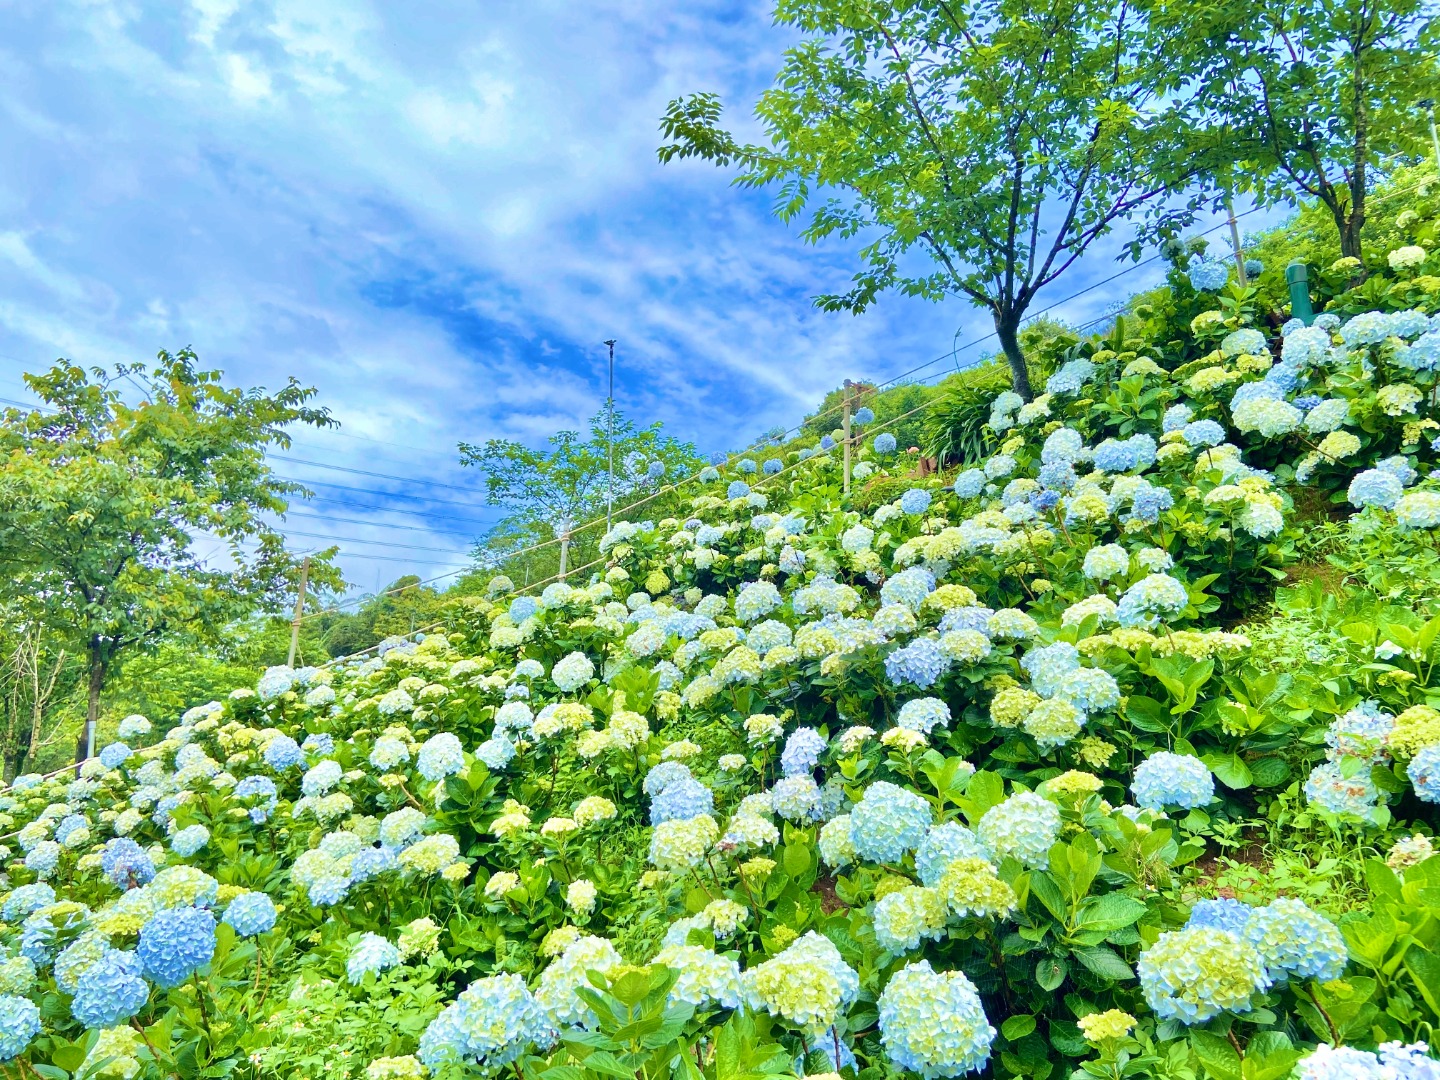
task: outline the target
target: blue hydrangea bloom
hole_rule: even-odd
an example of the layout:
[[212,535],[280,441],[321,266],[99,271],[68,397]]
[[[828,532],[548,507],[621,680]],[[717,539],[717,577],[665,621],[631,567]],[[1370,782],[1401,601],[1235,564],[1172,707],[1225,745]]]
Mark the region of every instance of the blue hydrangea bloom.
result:
[[396,851],[388,847],[382,846],[363,848],[352,857],[350,869],[350,883],[355,884],[371,879],[380,874],[397,868],[399,864]]
[[893,453],[896,448],[896,440],[894,434],[887,432],[883,432],[874,439],[873,444],[875,452],[886,455]]
[[1394,455],[1376,462],[1376,468],[1387,472],[1398,478],[1403,486],[1407,486],[1415,482],[1419,474],[1405,455]]
[[1392,472],[1376,467],[1359,472],[1352,480],[1347,491],[1347,497],[1350,503],[1358,508],[1373,507],[1392,509],[1404,493],[1404,486],[1400,478]]
[[1210,419],[1204,419],[1185,425],[1182,431],[1185,442],[1192,447],[1206,448],[1215,446],[1224,441],[1225,437],[1225,430],[1217,421]]
[[1201,258],[1192,260],[1187,271],[1187,276],[1192,287],[1197,292],[1215,292],[1225,287],[1229,276],[1229,267],[1227,263],[1215,260]]
[[108,745],[100,751],[99,758],[101,763],[110,769],[118,768],[122,764],[132,755],[133,751],[123,742],[116,742]]
[[23,1053],[41,1029],[39,1009],[28,999],[14,995],[0,995],[0,1062],[8,1062]]
[[902,705],[896,717],[897,726],[920,732],[928,735],[936,725],[948,725],[952,719],[949,707],[941,700],[931,697],[911,699]]
[[1073,490],[1077,481],[1077,475],[1072,462],[1063,460],[1045,463],[1038,472],[1037,481],[1046,491],[1063,494],[1067,494]]
[[1014,858],[1027,868],[1036,869],[1047,866],[1049,850],[1058,838],[1061,823],[1060,809],[1053,803],[1034,792],[1020,791],[985,812],[976,828],[976,836],[991,861],[997,864],[1006,858]]
[[1407,776],[1414,788],[1416,796],[1423,801],[1430,803],[1440,803],[1440,744],[1432,744],[1417,752],[1407,766]]
[[418,1056],[423,1064],[432,1071],[438,1071],[448,1063],[466,1063],[492,1072],[513,1062],[533,1047],[547,1048],[555,1042],[556,1035],[545,1013],[518,974],[500,974],[479,979],[472,983],[428,1025],[420,1040]]
[[348,892],[349,880],[345,877],[336,875],[321,877],[312,883],[307,892],[308,902],[317,907],[330,907],[342,902]]
[[932,823],[931,805],[918,794],[885,781],[870,784],[859,803],[850,812],[850,833],[852,846],[861,858],[878,863],[895,863],[923,842]]
[[111,1027],[128,1019],[138,1013],[148,1001],[150,988],[142,977],[142,962],[134,952],[110,950],[80,975],[71,1007],[72,1014],[78,1022],[92,1028]]
[[1079,358],[1067,362],[1046,381],[1046,393],[1055,394],[1078,391],[1094,374],[1095,366],[1093,362],[1083,358]]
[[1440,367],[1440,331],[1432,330],[1419,337],[1407,348],[1396,352],[1396,362],[1409,369],[1421,371],[1433,371]]
[[0,917],[7,923],[20,923],[37,910],[55,903],[56,893],[53,887],[43,881],[17,887],[8,895],[0,912]]
[[181,983],[213,957],[215,946],[215,918],[209,911],[189,907],[159,911],[142,926],[136,952],[148,977],[161,989],[168,989]]
[[1059,688],[1063,677],[1081,667],[1078,649],[1071,643],[1062,641],[1030,650],[1020,661],[1021,667],[1030,676],[1033,689],[1043,697],[1053,696]]
[[305,761],[305,756],[297,742],[288,736],[280,735],[273,738],[266,747],[263,756],[265,762],[270,768],[279,771],[303,765]]
[[731,499],[744,498],[750,494],[750,486],[743,481],[735,480],[730,483],[727,488],[727,498]]
[[258,798],[261,802],[247,811],[251,821],[257,824],[265,822],[278,802],[278,790],[276,784],[268,777],[255,775],[242,779],[231,792],[233,798],[246,800]]
[[947,661],[937,642],[930,638],[919,638],[906,646],[893,651],[884,659],[887,678],[895,685],[911,684],[921,689],[927,689],[936,682],[948,666]]
[[1193,418],[1193,410],[1188,404],[1178,403],[1167,408],[1162,418],[1162,432],[1167,434],[1175,431],[1182,430]]
[[1131,791],[1137,805],[1145,809],[1162,810],[1169,806],[1190,809],[1207,804],[1214,796],[1213,776],[1202,761],[1196,757],[1161,751],[1154,754],[1136,767],[1131,786]]
[[271,898],[265,892],[251,891],[235,897],[227,906],[223,920],[228,925],[241,937],[252,937],[267,933],[274,928],[277,918],[277,910]]
[[834,448],[836,443],[833,437],[827,434],[821,438],[819,445],[820,449],[827,451]]
[[881,590],[881,599],[883,604],[902,604],[914,611],[918,611],[925,598],[935,589],[935,578],[933,573],[922,567],[910,567],[895,575],[886,581]]
[[1344,972],[1348,956],[1343,937],[1335,925],[1297,899],[1279,898],[1267,906],[1256,909],[1247,920],[1241,937],[1259,952],[1271,981],[1277,983],[1290,979],[1328,981],[1339,978]]
[[503,733],[484,741],[476,750],[476,758],[493,771],[503,770],[515,756],[516,752],[515,747]]
[[826,749],[826,742],[812,727],[798,727],[787,739],[781,758],[782,775],[789,776],[808,774],[818,762],[820,754]]
[[963,971],[934,972],[927,960],[905,966],[890,979],[878,1002],[878,1020],[882,1042],[893,1063],[901,1069],[917,1073],[926,1080],[957,1077],[982,1070],[988,1061],[996,1029],[989,1024],[977,991]]
[[171,838],[171,846],[173,851],[183,858],[191,857],[207,845],[210,837],[209,831],[204,825],[196,824],[177,831]]
[[1084,440],[1082,435],[1073,428],[1059,427],[1047,437],[1042,447],[1041,464],[1071,464],[1080,459],[1084,451]]
[[1154,572],[1129,587],[1117,606],[1117,617],[1122,626],[1150,629],[1159,624],[1162,618],[1171,618],[1183,612],[1189,604],[1188,592],[1182,583],[1166,574]]
[[147,883],[155,876],[155,867],[148,853],[135,841],[127,837],[117,837],[107,842],[101,853],[101,868],[108,879],[119,888],[126,889]]
[[694,779],[690,770],[683,762],[670,760],[660,762],[648,771],[642,783],[642,789],[647,796],[654,798],[672,784],[684,780]]
[[346,961],[346,978],[352,984],[360,984],[368,974],[375,974],[397,966],[401,961],[399,949],[384,938],[372,932],[366,932],[352,950]]
[[652,799],[650,810],[651,825],[673,820],[689,820],[703,814],[711,814],[714,808],[714,798],[711,790],[692,777],[686,776],[668,785]]
[[1103,472],[1118,473],[1126,472],[1135,467],[1136,458],[1129,441],[1122,441],[1111,438],[1099,444],[1094,450],[1093,461],[1095,468]]
[[[646,475],[649,480],[657,480],[663,478],[666,474],[666,466],[664,461],[651,461],[646,467]],[[751,468],[753,472],[753,462],[750,462]]]
[[970,829],[953,820],[931,827],[915,854],[915,866],[923,884],[930,887],[934,887],[952,862],[962,858],[988,858],[988,854]]
[[929,509],[932,499],[930,493],[924,489],[912,488],[904,493],[900,499],[900,509],[908,515],[917,516]]
[[942,635],[954,630],[972,630],[990,636],[989,620],[995,613],[993,609],[977,605],[969,605],[947,610],[942,617],[938,629]]
[[1132,497],[1132,505],[1129,518],[1149,524],[1158,522],[1160,514],[1173,506],[1174,500],[1170,489],[1146,483],[1135,491]]
[[464,751],[459,739],[453,733],[441,732],[430,737],[421,747],[416,759],[416,769],[422,777],[433,782],[461,772],[464,767]]
[[1044,513],[1054,509],[1061,501],[1061,492],[1053,490],[1039,491],[1031,497],[1030,502],[1033,508],[1039,513]]
[[874,421],[875,415],[872,409],[868,407],[862,407],[854,413],[852,420],[852,424],[865,425]]
[[766,475],[773,475],[779,473],[784,466],[780,458],[770,458],[765,460],[762,466],[762,472]]
[[1249,905],[1237,900],[1226,898],[1200,900],[1195,903],[1185,926],[1189,928],[1197,927],[1219,929],[1240,935],[1254,909]]

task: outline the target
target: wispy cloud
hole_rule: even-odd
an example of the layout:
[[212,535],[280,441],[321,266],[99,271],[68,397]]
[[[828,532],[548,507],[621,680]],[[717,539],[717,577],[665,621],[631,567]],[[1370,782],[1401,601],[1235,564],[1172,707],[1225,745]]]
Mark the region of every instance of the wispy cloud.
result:
[[[303,528],[375,542],[353,550],[408,560],[423,574],[455,560],[420,548],[460,548],[493,513],[454,456],[455,443],[502,436],[535,442],[596,412],[604,394],[603,338],[618,337],[620,405],[712,450],[798,416],[840,378],[894,375],[990,327],[973,307],[889,298],[861,319],[816,313],[808,297],[847,282],[855,252],[840,244],[811,248],[770,216],[768,195],[734,189],[723,172],[695,162],[663,168],[654,160],[658,117],[671,96],[709,88],[744,106],[769,82],[789,41],[762,0],[602,0],[584,5],[554,0],[449,0],[409,6],[342,0],[191,0],[187,5],[126,0],[20,0],[0,11],[0,358],[0,396],[17,397],[18,375],[63,355],[88,365],[131,361],[188,343],[237,382],[277,386],[290,374],[317,385],[349,435],[305,434],[303,458],[456,485],[445,504],[420,501],[443,490],[295,465],[286,472],[362,490],[323,489],[317,511],[372,523]],[[365,586],[408,567],[354,558],[346,567]],[[1103,256],[1078,269],[1076,284],[1113,269]],[[1067,315],[1099,311],[1114,297],[1101,291]]]

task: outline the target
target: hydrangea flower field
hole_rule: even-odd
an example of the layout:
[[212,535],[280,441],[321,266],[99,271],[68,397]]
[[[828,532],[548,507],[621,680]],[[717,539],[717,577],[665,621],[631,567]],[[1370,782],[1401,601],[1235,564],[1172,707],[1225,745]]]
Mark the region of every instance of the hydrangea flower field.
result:
[[[904,481],[909,462],[866,409],[857,415],[856,495],[842,496],[839,446],[729,457],[701,474],[684,517],[618,521],[602,541],[603,564],[531,593],[502,576],[451,625],[324,668],[271,668],[249,688],[175,718],[129,716],[97,757],[58,777],[21,776],[0,798],[5,884],[0,900],[0,1060],[8,1077],[287,1077],[754,1080],[768,1076],[1253,1079],[1440,1078],[1427,1046],[1440,1019],[1440,864],[1430,843],[1440,799],[1439,618],[1394,611],[1344,631],[1353,651],[1314,657],[1316,691],[1299,703],[1275,682],[1312,660],[1274,666],[1241,617],[1297,563],[1297,505],[1317,506],[1354,537],[1433,557],[1440,520],[1440,318],[1423,305],[1289,322],[1273,335],[1210,311],[1191,324],[1204,358],[1168,371],[1143,353],[1094,349],[1063,362],[1034,401],[1003,392],[992,403],[993,454],[954,475]],[[1251,901],[1217,878],[1217,856],[1245,853],[1263,879],[1274,867],[1238,833],[1255,814],[1321,833],[1354,864],[1343,895],[1283,882]],[[1196,289],[1222,287],[1226,268],[1203,264]]]

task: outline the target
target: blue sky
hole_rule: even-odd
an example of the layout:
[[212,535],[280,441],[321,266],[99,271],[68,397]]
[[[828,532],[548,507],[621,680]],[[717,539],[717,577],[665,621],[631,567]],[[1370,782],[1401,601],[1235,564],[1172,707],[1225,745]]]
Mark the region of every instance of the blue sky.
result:
[[[504,436],[535,443],[596,411],[604,396],[604,338],[618,338],[618,405],[638,421],[655,420],[706,450],[733,448],[773,424],[789,426],[844,377],[886,379],[990,329],[975,308],[888,297],[863,317],[815,312],[808,297],[843,285],[854,268],[852,247],[809,247],[770,215],[767,195],[733,189],[726,174],[703,163],[659,166],[657,120],[669,98],[698,89],[720,91],[740,125],[790,42],[762,2],[634,0],[433,0],[411,5],[344,0],[0,0],[0,338],[0,398],[27,399],[20,376],[63,356],[86,365],[132,362],[189,344],[234,382],[278,387],[290,374],[316,386],[343,426],[338,433],[301,433],[290,458],[429,482],[413,483],[276,461],[283,474],[313,481],[323,498],[289,520],[297,548],[341,535],[347,577],[366,590],[409,571],[428,576],[461,566],[470,537],[496,516],[456,458],[455,443]],[[1153,266],[1065,306],[1060,313],[1081,321],[1157,278]],[[1116,271],[1112,250],[1098,250],[1039,300],[1043,306]]]

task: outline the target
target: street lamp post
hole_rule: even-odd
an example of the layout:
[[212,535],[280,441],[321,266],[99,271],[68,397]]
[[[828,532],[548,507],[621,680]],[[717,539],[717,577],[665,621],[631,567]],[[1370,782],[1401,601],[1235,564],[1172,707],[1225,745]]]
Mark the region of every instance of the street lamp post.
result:
[[617,339],[608,339],[604,342],[609,348],[609,372],[607,402],[607,448],[608,466],[607,511],[606,523],[608,532],[612,525],[614,485],[614,448],[613,444],[614,424],[613,420],[614,376],[614,349]]

